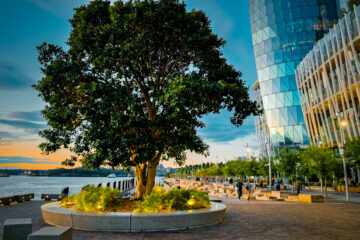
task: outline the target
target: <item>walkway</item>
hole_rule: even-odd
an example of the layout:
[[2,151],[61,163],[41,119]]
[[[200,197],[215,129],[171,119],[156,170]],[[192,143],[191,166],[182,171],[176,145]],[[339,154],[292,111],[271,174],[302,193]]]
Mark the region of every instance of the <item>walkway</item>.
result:
[[[99,239],[103,240],[110,239],[175,239],[223,239],[221,240],[230,239],[359,239],[360,233],[360,203],[347,203],[337,200],[328,200],[323,204],[310,204],[264,201],[239,201],[235,199],[223,199],[223,202],[227,205],[227,209],[225,221],[221,224],[204,228],[170,232],[138,233],[106,233],[94,232],[74,231],[73,240],[92,239]],[[44,226],[41,216],[40,207],[45,202],[41,201],[32,201],[12,206],[4,207],[0,207],[0,240],[2,232],[2,224],[6,218],[16,218],[31,217],[33,221],[33,229],[36,230]]]

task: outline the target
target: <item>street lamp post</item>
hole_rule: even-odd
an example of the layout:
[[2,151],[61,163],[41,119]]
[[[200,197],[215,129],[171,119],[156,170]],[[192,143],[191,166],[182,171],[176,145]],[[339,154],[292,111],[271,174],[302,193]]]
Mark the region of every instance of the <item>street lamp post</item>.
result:
[[272,178],[271,162],[271,158],[270,143],[270,138],[269,138],[266,143],[267,147],[268,154],[269,164],[268,163],[269,167],[269,181],[270,191],[272,187],[271,176]]
[[249,161],[250,159],[250,154],[251,150],[249,146],[248,147],[248,143],[247,143],[246,147],[247,157]]
[[343,115],[341,112],[337,112],[336,115],[337,119],[338,118],[340,125],[340,132],[341,138],[340,140],[339,151],[342,158],[344,171],[345,188],[346,196],[346,201],[349,201],[349,196],[348,181],[346,165],[346,163],[344,155],[344,141],[345,141],[344,137],[343,128],[347,126],[347,124],[345,120],[343,120]]

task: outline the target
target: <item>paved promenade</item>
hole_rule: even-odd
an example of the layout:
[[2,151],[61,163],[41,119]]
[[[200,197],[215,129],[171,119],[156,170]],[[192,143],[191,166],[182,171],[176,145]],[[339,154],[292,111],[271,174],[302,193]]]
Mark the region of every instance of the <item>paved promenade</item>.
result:
[[[106,233],[94,232],[74,231],[73,240],[88,239],[111,240],[120,239],[197,239],[201,240],[210,239],[318,239],[359,239],[360,233],[360,203],[347,203],[337,200],[328,200],[323,204],[288,203],[286,202],[252,201],[238,201],[234,199],[223,199],[223,202],[227,205],[227,209],[225,221],[221,224],[204,228],[170,232],[136,233]],[[0,207],[0,239],[2,239],[2,224],[6,218],[16,218],[31,217],[33,221],[33,231],[45,226],[41,217],[40,206],[45,203],[42,201],[32,201],[12,206],[4,207]]]

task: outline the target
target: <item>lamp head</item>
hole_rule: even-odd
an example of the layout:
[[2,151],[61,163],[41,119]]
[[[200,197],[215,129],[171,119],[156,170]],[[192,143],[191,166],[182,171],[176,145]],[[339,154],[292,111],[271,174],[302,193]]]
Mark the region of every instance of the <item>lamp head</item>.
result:
[[346,127],[347,126],[347,122],[344,120],[343,119],[340,123],[340,124],[342,127]]

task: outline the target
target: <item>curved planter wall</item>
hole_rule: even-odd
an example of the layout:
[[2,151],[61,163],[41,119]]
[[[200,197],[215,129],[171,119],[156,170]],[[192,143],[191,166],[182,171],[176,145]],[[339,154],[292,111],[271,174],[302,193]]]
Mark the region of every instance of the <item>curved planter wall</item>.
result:
[[147,214],[143,213],[107,212],[99,214],[67,209],[65,208],[59,207],[59,202],[53,202],[41,206],[42,215],[44,220],[47,224],[59,226],[71,226],[75,229],[83,230],[98,231],[136,232],[145,231],[164,231],[184,229],[201,227],[216,224],[222,221],[224,218],[226,207],[223,203],[212,203],[211,209],[206,209],[160,213],[155,213]]

